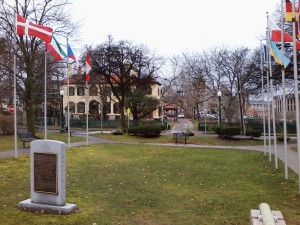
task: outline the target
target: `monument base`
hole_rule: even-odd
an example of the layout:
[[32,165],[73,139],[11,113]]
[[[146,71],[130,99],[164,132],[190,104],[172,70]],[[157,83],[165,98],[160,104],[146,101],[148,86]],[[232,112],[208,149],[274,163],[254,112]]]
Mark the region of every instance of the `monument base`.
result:
[[76,204],[70,204],[66,203],[65,205],[61,206],[57,206],[41,204],[32,203],[31,200],[32,199],[28,199],[20,202],[19,201],[18,208],[28,211],[39,212],[50,213],[65,214],[69,214],[74,211],[77,207]]

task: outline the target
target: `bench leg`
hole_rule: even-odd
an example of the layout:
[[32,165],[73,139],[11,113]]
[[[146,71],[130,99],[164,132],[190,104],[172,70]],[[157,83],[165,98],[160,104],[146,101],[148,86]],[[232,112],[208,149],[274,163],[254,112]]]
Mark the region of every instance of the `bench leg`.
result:
[[187,140],[185,137],[185,143],[186,145],[186,140]]

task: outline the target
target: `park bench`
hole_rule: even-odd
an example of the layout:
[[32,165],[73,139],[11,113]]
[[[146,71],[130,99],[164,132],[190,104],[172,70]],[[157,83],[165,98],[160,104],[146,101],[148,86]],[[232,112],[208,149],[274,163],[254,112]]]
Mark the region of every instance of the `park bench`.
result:
[[173,139],[174,139],[176,144],[177,144],[179,140],[183,140],[185,141],[185,145],[187,140],[188,140],[189,136],[189,134],[187,133],[181,132],[183,133],[173,133]]
[[19,131],[18,136],[19,141],[22,141],[23,143],[23,148],[25,148],[25,144],[26,142],[30,142],[35,140],[35,138],[33,137],[31,132],[20,132]]

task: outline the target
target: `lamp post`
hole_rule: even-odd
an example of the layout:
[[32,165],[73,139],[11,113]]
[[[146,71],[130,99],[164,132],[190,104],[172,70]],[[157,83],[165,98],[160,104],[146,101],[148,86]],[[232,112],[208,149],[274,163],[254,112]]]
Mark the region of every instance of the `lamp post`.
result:
[[62,90],[60,90],[60,98],[61,96],[60,101],[60,107],[61,105],[60,110],[60,116],[61,126],[60,133],[64,133],[65,132],[64,123],[63,107],[63,101],[64,91]]
[[218,102],[219,106],[218,104],[219,108],[219,127],[223,126],[221,124],[221,98],[222,94],[220,90],[218,90],[217,94],[218,98]]

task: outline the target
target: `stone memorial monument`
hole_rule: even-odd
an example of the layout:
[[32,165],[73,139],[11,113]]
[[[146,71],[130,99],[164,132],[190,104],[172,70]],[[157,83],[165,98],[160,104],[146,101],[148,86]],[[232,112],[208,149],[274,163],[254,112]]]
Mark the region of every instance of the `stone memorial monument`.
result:
[[31,189],[31,198],[20,202],[18,206],[19,208],[30,211],[42,211],[42,212],[66,214],[70,213],[76,209],[76,204],[71,204],[65,203],[66,191],[66,157],[65,152],[66,148],[64,142],[52,140],[36,140],[31,142],[30,159],[31,164],[30,167]]

